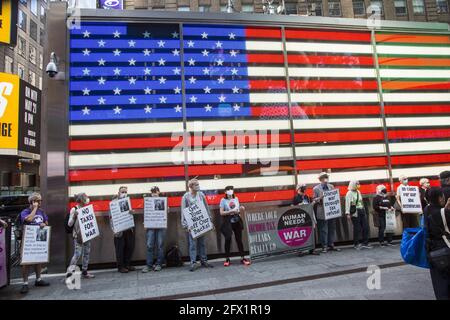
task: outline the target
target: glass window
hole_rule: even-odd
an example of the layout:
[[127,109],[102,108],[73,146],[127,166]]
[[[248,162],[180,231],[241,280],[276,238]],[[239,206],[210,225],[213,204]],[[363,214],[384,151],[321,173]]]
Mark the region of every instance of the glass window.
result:
[[40,28],[40,32],[39,43],[42,47],[44,44],[44,37],[45,39],[44,29]]
[[18,27],[26,32],[27,30],[27,15],[21,10],[19,10],[18,17]]
[[330,1],[328,2],[329,16],[341,16],[341,6],[340,1]]
[[45,23],[46,17],[46,10],[44,6],[41,6],[40,9],[40,19],[42,23]]
[[436,0],[437,13],[448,13],[448,4],[447,0]]
[[254,8],[253,4],[243,4],[241,8],[241,12],[249,13],[253,13],[254,12]]
[[285,6],[286,14],[289,15],[297,15],[298,13],[297,8],[297,4],[295,3],[286,3]]
[[38,86],[41,91],[42,89],[42,80],[43,80],[41,76],[39,76],[39,86]]
[[383,5],[382,1],[380,0],[374,0],[370,1],[370,8],[372,12],[372,14],[377,13],[375,12],[379,11],[379,14],[382,15],[384,14]]
[[23,4],[25,7],[27,4],[27,0],[19,0],[19,2]]
[[208,5],[201,5],[203,6],[199,6],[199,12],[210,12],[211,7]]
[[29,58],[30,62],[36,65],[37,61],[37,55],[36,57],[37,53],[36,48],[34,46],[30,45],[29,48]]
[[18,75],[21,79],[25,80],[25,68],[22,64],[18,63]]
[[17,44],[18,52],[21,56],[26,57],[26,40],[23,38],[19,36],[18,37],[18,42]]
[[413,0],[413,12],[416,14],[423,14],[425,13],[424,2],[423,0]]
[[395,0],[394,3],[395,11],[396,15],[406,15],[407,11],[406,6],[406,1],[404,0]]
[[6,74],[7,73],[12,74],[13,72],[13,59],[11,57],[7,56],[5,56],[5,66],[4,70]]
[[221,13],[222,12],[226,12],[227,10],[227,5],[221,5],[220,8]]
[[42,71],[43,67],[43,57],[42,53],[39,53],[39,67]]
[[29,70],[29,72],[28,81],[31,85],[36,86],[36,75],[33,71]]
[[36,23],[32,20],[30,20],[30,34],[31,38],[35,40],[36,42],[38,39],[38,27]]
[[308,3],[308,11],[310,15],[317,16],[322,16],[323,14],[322,1],[313,1]]
[[186,6],[180,6],[182,7],[178,7],[178,11],[190,11],[190,7]]
[[365,5],[363,0],[353,0],[353,9],[354,15],[365,15]]
[[33,14],[37,16],[38,14],[38,1],[36,0],[29,0],[31,1],[30,4],[30,10]]

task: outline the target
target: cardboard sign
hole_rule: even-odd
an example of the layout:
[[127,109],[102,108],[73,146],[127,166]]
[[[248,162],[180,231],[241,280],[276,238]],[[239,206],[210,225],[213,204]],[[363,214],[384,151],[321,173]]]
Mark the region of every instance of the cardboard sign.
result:
[[6,240],[5,235],[6,237],[6,231],[4,228],[0,227],[0,288],[7,285],[8,281],[7,276],[7,267],[6,244]]
[[25,225],[22,246],[21,265],[48,263],[49,259],[50,243],[51,227],[47,226],[43,228],[39,226],[33,225]]
[[144,197],[144,228],[158,229],[159,228],[167,228],[167,197]]
[[418,187],[414,186],[400,186],[400,193],[401,203],[402,207],[401,208],[403,213],[422,213],[422,210],[420,198],[420,193]]
[[77,217],[79,224],[83,243],[84,243],[93,239],[100,235],[99,229],[97,223],[93,207],[93,205],[88,205],[77,210]]
[[395,209],[390,209],[386,211],[386,225],[385,232],[388,233],[394,233],[397,227],[395,212]]
[[110,209],[112,224],[113,232],[116,233],[133,228],[135,226],[134,221],[134,216],[129,212],[133,209],[131,207],[130,197],[125,198],[117,199],[110,202]]
[[250,255],[252,260],[261,258],[304,251],[314,248],[313,204],[301,204],[294,207],[265,207],[246,212],[245,216],[248,234],[249,249]]
[[197,238],[214,229],[213,224],[202,201],[198,203],[194,203],[189,206],[183,210],[183,214],[186,221],[191,234],[192,238]]
[[335,189],[328,191],[324,191],[323,206],[324,208],[325,220],[328,220],[338,218],[342,216],[341,205],[340,198],[339,189]]

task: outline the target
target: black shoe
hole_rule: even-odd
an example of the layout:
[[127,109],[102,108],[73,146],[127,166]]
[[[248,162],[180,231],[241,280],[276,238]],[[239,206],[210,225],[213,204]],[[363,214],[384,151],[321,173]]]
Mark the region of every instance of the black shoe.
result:
[[319,252],[315,250],[312,250],[308,253],[311,255],[315,255],[319,256],[321,254]]
[[41,280],[35,282],[35,286],[38,287],[45,287],[50,285],[51,284],[47,282],[41,279]]
[[27,294],[29,290],[28,285],[24,284],[21,289],[20,292],[22,294]]
[[304,252],[299,252],[298,257],[302,257],[306,255],[305,254]]
[[202,262],[201,261],[201,266],[207,268],[213,268],[214,266],[210,264],[206,261]]

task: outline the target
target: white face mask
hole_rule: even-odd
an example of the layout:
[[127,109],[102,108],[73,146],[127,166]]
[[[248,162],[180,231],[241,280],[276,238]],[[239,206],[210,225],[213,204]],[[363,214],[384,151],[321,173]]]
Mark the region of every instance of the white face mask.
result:
[[86,198],[85,201],[85,205],[88,205],[90,203],[90,199],[88,198]]
[[200,189],[200,186],[198,185],[193,185],[192,188],[192,190],[197,191],[201,190]]
[[119,197],[121,198],[125,198],[127,196],[127,192],[121,192]]
[[403,181],[402,179],[402,184],[405,185],[407,185],[408,181],[408,179],[404,179]]
[[226,193],[228,196],[232,196],[234,192],[233,190],[227,190]]

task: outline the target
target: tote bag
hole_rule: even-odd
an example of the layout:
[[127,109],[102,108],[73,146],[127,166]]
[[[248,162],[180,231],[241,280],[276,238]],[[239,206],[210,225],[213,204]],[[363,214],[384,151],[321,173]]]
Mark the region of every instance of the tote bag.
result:
[[385,232],[388,233],[394,233],[397,227],[397,223],[395,213],[395,209],[393,210],[387,210],[385,215],[386,217],[386,227]]
[[402,237],[401,245],[400,249],[403,260],[407,263],[413,265],[424,268],[430,268],[425,243],[426,245],[426,237],[425,230],[423,227],[423,219],[420,228],[408,228],[404,229]]

